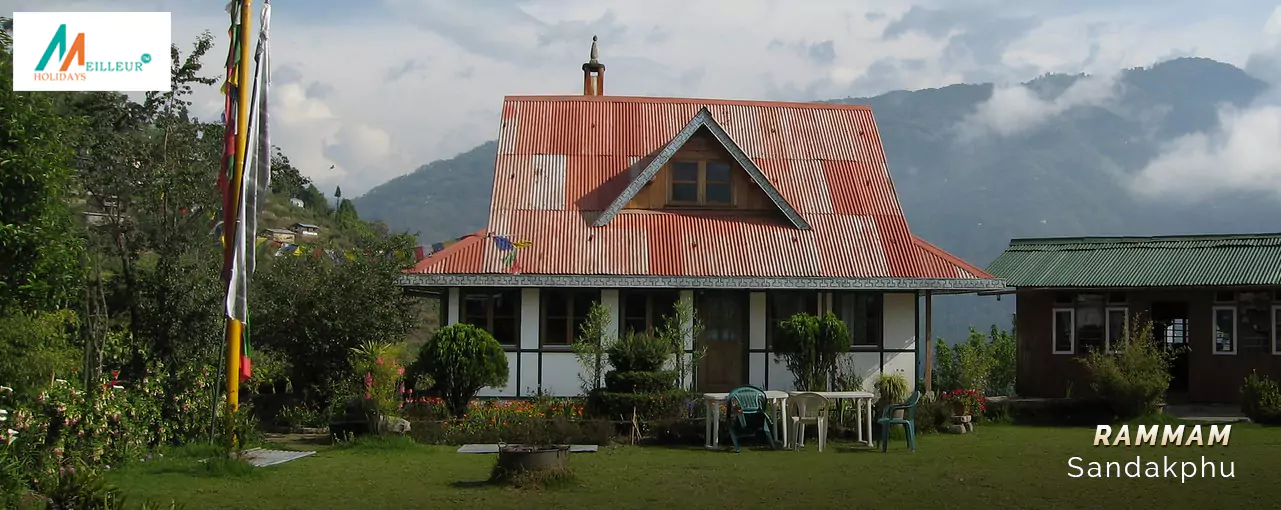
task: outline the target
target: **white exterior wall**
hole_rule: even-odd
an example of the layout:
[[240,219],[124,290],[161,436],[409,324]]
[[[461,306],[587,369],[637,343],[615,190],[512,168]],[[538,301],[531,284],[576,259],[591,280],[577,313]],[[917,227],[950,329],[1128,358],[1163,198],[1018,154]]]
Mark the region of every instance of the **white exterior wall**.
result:
[[[501,388],[485,388],[477,395],[488,397],[513,397],[533,395],[540,390],[556,396],[575,396],[582,393],[579,376],[581,369],[575,356],[563,349],[540,351],[540,289],[526,288],[521,293],[520,331],[519,350],[507,352],[510,373],[508,384]],[[916,293],[885,293],[883,299],[883,348],[851,352],[847,355],[853,362],[854,370],[864,378],[865,390],[872,391],[875,380],[882,373],[894,373],[901,370],[911,389],[915,389],[917,374],[917,337],[918,300]],[[791,374],[778,357],[766,350],[766,292],[753,291],[749,294],[748,355],[748,380],[744,383],[772,390],[794,390]],[[619,294],[618,289],[603,289],[600,303],[611,311],[609,331],[616,334],[618,330]],[[459,288],[449,288],[447,296],[446,320],[449,325],[459,322]],[[818,314],[829,311],[833,300],[831,293],[820,293]],[[681,290],[681,299],[692,299],[694,291]],[[686,338],[687,349],[693,349],[693,338]]]

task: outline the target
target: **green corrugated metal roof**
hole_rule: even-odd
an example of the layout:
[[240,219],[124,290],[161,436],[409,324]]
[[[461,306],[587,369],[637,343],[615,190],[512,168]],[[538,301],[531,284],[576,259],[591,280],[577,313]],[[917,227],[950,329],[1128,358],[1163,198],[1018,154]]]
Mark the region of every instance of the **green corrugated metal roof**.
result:
[[1016,239],[1011,241],[1009,248],[986,268],[987,272],[1004,279],[1010,287],[1112,287],[1281,285],[1281,233],[1274,234],[1203,235],[1143,237],[1101,237]]

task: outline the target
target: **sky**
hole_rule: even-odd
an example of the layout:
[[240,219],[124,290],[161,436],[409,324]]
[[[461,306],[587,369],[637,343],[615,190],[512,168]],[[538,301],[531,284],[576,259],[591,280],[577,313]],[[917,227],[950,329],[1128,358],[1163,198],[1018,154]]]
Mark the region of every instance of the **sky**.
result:
[[[931,88],[962,82],[996,82],[998,91],[971,116],[988,136],[1005,136],[1033,128],[1074,105],[1107,103],[1116,71],[1182,56],[1204,56],[1245,68],[1259,77],[1281,83],[1281,9],[1277,1],[1239,0],[1221,3],[1181,0],[1081,0],[1058,2],[1018,0],[484,0],[274,0],[271,28],[273,74],[271,115],[273,142],[328,194],[338,185],[349,198],[431,161],[454,156],[496,136],[503,95],[581,94],[581,69],[594,34],[599,37],[607,94],[799,101],[874,95],[893,90]],[[1259,178],[1274,180],[1281,199],[1281,174],[1271,162],[1281,161],[1281,100],[1222,112],[1223,130],[1175,141],[1136,178],[1149,190],[1152,182],[1165,183],[1165,192],[1205,193],[1198,170],[1222,162],[1236,169],[1227,186],[1255,186]],[[201,31],[210,31],[218,44],[206,60],[208,73],[216,75],[227,50],[224,0],[0,0],[0,11],[172,11],[174,43],[187,50]],[[1016,85],[1039,75],[1054,72],[1094,74],[1056,102],[1040,101]],[[215,87],[196,93],[196,114],[216,120],[223,105]]]

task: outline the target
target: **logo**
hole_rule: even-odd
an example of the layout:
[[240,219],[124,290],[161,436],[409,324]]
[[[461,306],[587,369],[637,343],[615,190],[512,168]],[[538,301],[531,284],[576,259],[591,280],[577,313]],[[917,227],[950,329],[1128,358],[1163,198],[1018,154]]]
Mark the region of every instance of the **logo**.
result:
[[153,55],[167,55],[171,42],[169,13],[146,12],[142,13],[15,13],[13,25],[14,37],[14,91],[168,91],[171,87],[170,68],[165,62],[153,62]]

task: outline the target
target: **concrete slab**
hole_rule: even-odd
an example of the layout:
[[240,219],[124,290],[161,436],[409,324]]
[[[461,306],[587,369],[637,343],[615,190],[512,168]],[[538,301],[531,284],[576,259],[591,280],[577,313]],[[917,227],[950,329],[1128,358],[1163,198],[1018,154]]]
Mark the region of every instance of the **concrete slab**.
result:
[[[495,454],[499,452],[499,445],[495,444],[467,444],[460,447],[456,453],[477,454]],[[598,445],[570,445],[570,453],[593,453],[598,452]]]
[[253,448],[243,452],[243,459],[256,467],[265,467],[279,464],[294,460],[315,454],[315,451],[297,451],[267,450],[259,448]]

